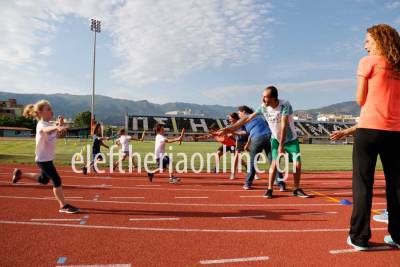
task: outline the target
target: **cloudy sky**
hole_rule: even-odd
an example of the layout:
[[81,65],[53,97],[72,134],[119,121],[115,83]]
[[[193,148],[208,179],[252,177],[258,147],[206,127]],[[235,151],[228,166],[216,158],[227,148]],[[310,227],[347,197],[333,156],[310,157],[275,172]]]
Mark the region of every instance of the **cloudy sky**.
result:
[[400,1],[366,0],[301,0],[271,1],[243,0],[30,0],[1,0],[0,8],[0,91],[23,93],[53,93],[90,94],[93,48],[93,34],[90,30],[90,17],[102,20],[102,31],[98,36],[96,89],[98,94],[133,100],[147,100],[158,103],[182,101],[189,103],[257,106],[260,102],[261,91],[266,85],[275,84],[280,90],[281,97],[291,101],[295,109],[317,107],[354,99],[355,87],[355,72],[359,58],[364,55],[363,42],[366,28],[376,23],[388,23],[400,31]]

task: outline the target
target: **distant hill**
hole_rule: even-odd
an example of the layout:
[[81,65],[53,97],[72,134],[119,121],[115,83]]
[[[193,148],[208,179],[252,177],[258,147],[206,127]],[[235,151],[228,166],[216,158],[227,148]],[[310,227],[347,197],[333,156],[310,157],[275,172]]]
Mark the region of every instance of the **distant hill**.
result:
[[[178,103],[157,104],[151,103],[145,100],[137,101],[118,99],[100,95],[95,95],[95,109],[96,119],[104,122],[108,124],[119,125],[124,125],[124,116],[127,111],[129,114],[150,115],[164,115],[165,112],[184,109],[191,109],[193,114],[204,114],[204,116],[212,118],[225,118],[227,114],[236,110],[236,107],[223,106],[217,105],[204,105],[176,102]],[[66,117],[74,118],[76,114],[82,111],[90,110],[91,102],[91,95],[52,94],[21,94],[5,92],[0,92],[0,99],[5,100],[9,98],[16,98],[18,103],[25,104],[33,103],[41,99],[48,99],[52,104],[56,114],[62,114]]]
[[314,115],[316,115],[320,113],[327,113],[342,114],[346,114],[350,115],[359,116],[360,112],[360,108],[356,102],[354,101],[346,101],[348,102],[343,102],[331,105],[324,107],[306,110],[298,110],[295,112],[305,112]]

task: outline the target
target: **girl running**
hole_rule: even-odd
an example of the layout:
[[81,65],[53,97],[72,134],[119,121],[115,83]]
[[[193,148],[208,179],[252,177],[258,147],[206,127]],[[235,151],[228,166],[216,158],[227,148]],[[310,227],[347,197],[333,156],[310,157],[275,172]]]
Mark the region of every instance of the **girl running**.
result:
[[[90,164],[90,169],[95,173],[97,173],[97,171],[95,167],[94,168],[96,162],[103,160],[103,157],[100,150],[101,146],[105,147],[109,150],[109,146],[104,143],[103,140],[108,140],[111,138],[107,137],[103,137],[103,135],[100,122],[99,124],[98,122],[95,126],[93,138],[93,144],[92,149],[93,159]],[[88,174],[87,173],[87,168],[83,166],[82,170],[84,175]]]
[[24,117],[34,118],[38,121],[36,129],[36,140],[35,161],[42,173],[25,173],[21,170],[16,168],[13,173],[12,183],[16,183],[23,178],[35,181],[41,184],[46,184],[51,180],[53,184],[53,193],[60,206],[59,212],[70,213],[78,213],[79,209],[67,203],[66,203],[62,189],[61,180],[53,163],[55,156],[55,147],[57,138],[63,135],[66,131],[66,129],[63,125],[63,117],[59,116],[55,125],[49,122],[53,116],[53,112],[50,103],[46,100],[41,100],[34,104],[30,104],[25,108],[23,113]]
[[113,170],[115,170],[119,164],[123,162],[129,155],[129,142],[132,140],[139,141],[143,142],[144,138],[144,134],[143,134],[141,139],[135,138],[132,136],[128,135],[127,131],[123,128],[122,127],[119,131],[119,133],[120,137],[117,139],[116,143],[117,145],[121,145],[121,150],[123,154],[122,158],[121,158],[115,162],[113,166]]

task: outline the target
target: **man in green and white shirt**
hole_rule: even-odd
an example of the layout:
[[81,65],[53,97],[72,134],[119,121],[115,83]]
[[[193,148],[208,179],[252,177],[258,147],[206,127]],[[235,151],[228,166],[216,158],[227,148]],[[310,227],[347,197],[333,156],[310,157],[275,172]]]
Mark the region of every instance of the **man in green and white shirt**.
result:
[[280,154],[289,153],[289,158],[293,161],[297,171],[293,174],[294,178],[294,188],[293,195],[299,197],[306,198],[310,197],[300,188],[301,169],[300,152],[300,148],[294,124],[292,107],[288,101],[278,99],[278,90],[273,86],[268,86],[263,93],[263,104],[252,114],[240,120],[227,128],[220,130],[221,134],[228,132],[232,132],[255,118],[259,115],[263,115],[267,121],[272,132],[271,145],[273,159],[269,171],[269,182],[268,189],[264,197],[268,198],[272,198],[272,187],[275,179],[277,163]]
[[288,152],[289,159],[295,166],[295,173],[293,173],[294,179],[294,188],[293,195],[301,197],[309,197],[300,187],[301,171],[300,148],[294,123],[292,106],[288,101],[284,100],[278,99],[278,92],[275,86],[268,86],[263,93],[263,104],[256,109],[255,113],[258,115],[263,115],[267,121],[272,132],[271,145],[272,155],[273,161],[270,168],[269,178],[269,185],[265,197],[272,198],[272,186],[276,170],[276,166],[278,163],[279,156]]

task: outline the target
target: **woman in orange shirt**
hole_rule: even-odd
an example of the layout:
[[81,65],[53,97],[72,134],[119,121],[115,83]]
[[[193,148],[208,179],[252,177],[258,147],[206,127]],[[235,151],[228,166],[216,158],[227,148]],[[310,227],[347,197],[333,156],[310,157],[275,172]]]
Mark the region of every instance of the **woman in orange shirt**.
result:
[[367,29],[365,44],[365,48],[369,55],[360,60],[357,72],[357,102],[361,107],[360,119],[354,136],[353,159],[353,207],[350,231],[347,243],[358,250],[367,250],[369,240],[371,236],[370,222],[375,168],[378,154],[382,162],[386,181],[387,207],[389,215],[389,221],[388,230],[390,234],[383,239],[388,244],[400,248],[400,154],[400,106],[400,35],[394,28],[384,24],[379,24]]

